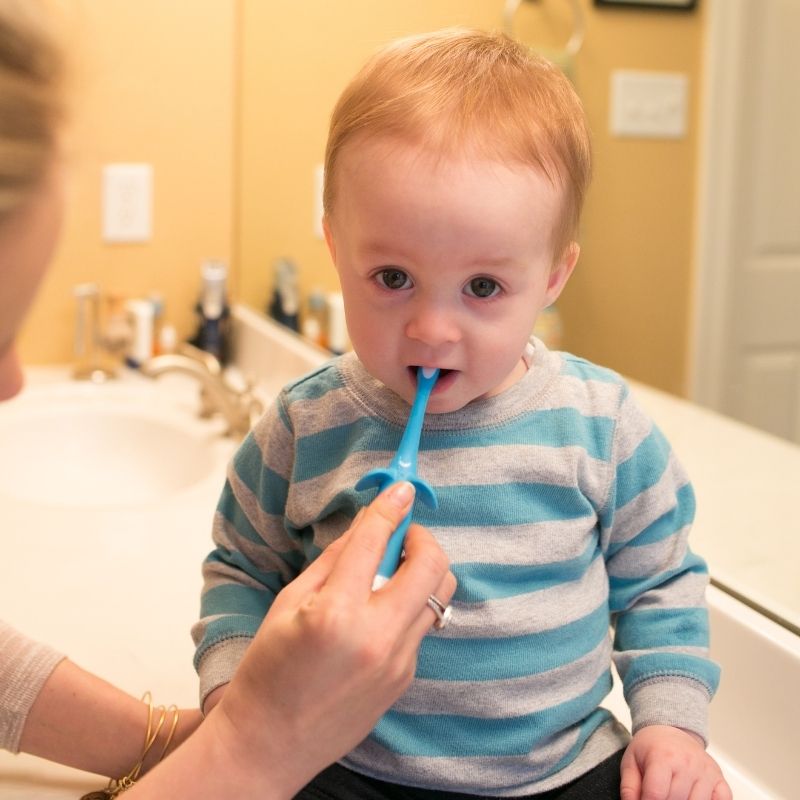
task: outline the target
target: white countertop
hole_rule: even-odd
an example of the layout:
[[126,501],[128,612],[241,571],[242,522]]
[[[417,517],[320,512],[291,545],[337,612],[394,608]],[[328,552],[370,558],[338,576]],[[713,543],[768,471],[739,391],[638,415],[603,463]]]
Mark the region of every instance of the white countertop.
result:
[[[197,680],[192,665],[193,647],[188,630],[196,615],[201,582],[199,566],[210,547],[210,524],[224,476],[226,454],[204,479],[157,503],[125,509],[85,509],[24,503],[0,496],[0,527],[5,554],[0,583],[0,605],[6,618],[22,630],[68,652],[73,660],[137,696],[152,689],[156,703],[197,705]],[[753,594],[791,619],[800,621],[797,570],[800,559],[800,526],[790,501],[800,479],[800,449],[657,391],[633,383],[634,392],[667,435],[691,475],[698,497],[698,515],[693,537],[694,548],[708,559],[713,575]],[[33,758],[0,753],[0,798],[73,798],[104,783],[100,779]],[[174,393],[173,399],[191,414],[195,403],[196,385],[171,379],[163,389]],[[324,359],[320,351],[299,349],[291,370],[297,375]],[[738,790],[737,800],[767,797],[739,778],[734,767],[730,777]],[[739,699],[721,692],[720,699],[736,712]]]
[[800,447],[794,444],[670,395],[639,384],[631,383],[635,395],[665,433],[688,472],[697,495],[697,515],[690,539],[693,548],[708,561],[712,578],[800,628],[800,509],[797,500],[800,489]]

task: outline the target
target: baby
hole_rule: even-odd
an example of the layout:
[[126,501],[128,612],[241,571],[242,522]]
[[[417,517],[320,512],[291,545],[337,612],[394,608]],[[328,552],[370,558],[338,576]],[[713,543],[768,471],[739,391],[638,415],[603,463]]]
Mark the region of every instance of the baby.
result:
[[[400,440],[421,366],[440,368],[422,435],[418,469],[440,499],[437,511],[418,504],[415,518],[434,532],[450,558],[458,582],[451,625],[431,632],[422,645],[415,682],[362,744],[297,796],[336,798],[570,797],[728,799],[731,795],[716,763],[705,753],[708,703],[718,684],[718,668],[707,659],[706,565],[686,545],[695,505],[691,486],[663,436],[637,406],[619,375],[568,354],[551,352],[530,334],[538,313],[556,300],[577,264],[579,215],[590,174],[590,143],[584,112],[571,84],[558,70],[504,36],[465,30],[448,30],[397,42],[380,51],[348,85],[333,113],[326,156],[325,235],[341,284],[354,351],[287,386],[236,454],[215,518],[215,549],[207,560],[196,658],[206,710],[214,705],[278,591],[346,529],[369,495],[353,488],[370,468],[386,466]],[[633,721],[633,738],[600,704],[611,688],[612,658],[620,672]]]

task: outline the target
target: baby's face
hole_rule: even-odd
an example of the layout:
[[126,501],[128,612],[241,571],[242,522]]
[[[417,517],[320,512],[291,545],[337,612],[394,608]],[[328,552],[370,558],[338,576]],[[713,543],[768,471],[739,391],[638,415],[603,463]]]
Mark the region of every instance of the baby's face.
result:
[[409,402],[414,399],[416,366],[438,367],[442,373],[427,408],[435,413],[457,410],[475,399],[499,394],[526,373],[521,357],[539,311],[557,298],[577,259],[577,245],[554,263],[554,235],[561,207],[561,191],[536,170],[473,158],[441,158],[407,144],[385,138],[352,143],[343,151],[337,167],[335,208],[326,222],[326,236],[341,281],[349,333],[354,348],[368,371]]

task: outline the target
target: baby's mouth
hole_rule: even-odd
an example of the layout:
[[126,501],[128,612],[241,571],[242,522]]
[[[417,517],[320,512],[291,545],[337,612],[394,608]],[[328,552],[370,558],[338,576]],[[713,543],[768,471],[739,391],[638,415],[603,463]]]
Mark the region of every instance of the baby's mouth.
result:
[[[412,379],[416,386],[418,371],[423,367],[414,365],[407,368]],[[439,368],[439,375],[436,381],[442,381],[440,380],[454,371],[454,370],[443,368]]]

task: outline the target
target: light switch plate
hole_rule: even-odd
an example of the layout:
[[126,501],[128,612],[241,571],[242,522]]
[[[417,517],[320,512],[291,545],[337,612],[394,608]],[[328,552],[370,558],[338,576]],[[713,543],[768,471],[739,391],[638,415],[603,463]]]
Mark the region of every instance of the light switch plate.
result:
[[613,136],[675,139],[685,137],[687,130],[688,76],[678,73],[614,70],[611,76],[610,131]]
[[102,213],[103,241],[116,243],[149,241],[152,235],[152,199],[153,169],[151,164],[141,163],[115,163],[105,165],[103,172]]

